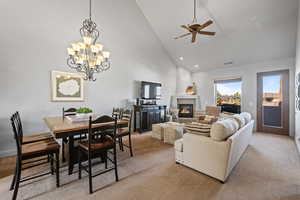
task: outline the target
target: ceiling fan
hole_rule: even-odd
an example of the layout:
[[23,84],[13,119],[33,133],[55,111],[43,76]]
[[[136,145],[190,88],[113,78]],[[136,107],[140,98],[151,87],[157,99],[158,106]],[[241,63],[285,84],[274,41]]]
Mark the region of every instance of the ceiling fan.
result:
[[173,38],[175,39],[179,39],[187,36],[192,35],[192,39],[191,41],[193,44],[196,40],[196,38],[197,34],[201,34],[210,36],[214,36],[216,34],[215,32],[203,31],[201,30],[207,27],[212,24],[213,24],[213,21],[211,20],[209,20],[205,23],[201,25],[202,24],[197,24],[196,11],[196,0],[194,0],[194,17],[191,25],[189,24],[185,25],[181,25],[181,27],[189,31],[189,33],[184,34],[180,36]]

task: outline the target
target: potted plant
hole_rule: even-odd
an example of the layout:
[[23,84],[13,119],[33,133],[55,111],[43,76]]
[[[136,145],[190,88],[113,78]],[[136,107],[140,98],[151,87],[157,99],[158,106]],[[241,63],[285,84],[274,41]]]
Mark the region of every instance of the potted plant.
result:
[[80,108],[76,110],[76,117],[81,118],[87,118],[92,115],[93,115],[93,113],[92,109],[88,108]]

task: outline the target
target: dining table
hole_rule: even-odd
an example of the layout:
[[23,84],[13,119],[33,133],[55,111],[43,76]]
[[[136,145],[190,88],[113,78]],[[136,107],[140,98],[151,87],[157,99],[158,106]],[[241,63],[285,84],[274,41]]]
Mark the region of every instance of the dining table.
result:
[[[45,117],[44,120],[54,138],[57,139],[67,139],[68,141],[69,158],[68,163],[68,171],[70,176],[73,172],[74,165],[76,164],[76,156],[75,152],[76,150],[74,144],[74,137],[78,135],[81,135],[85,133],[88,133],[89,126],[89,122],[88,120],[79,122],[73,122],[70,120],[66,118],[61,116],[62,117]],[[94,124],[93,127],[98,127],[110,125],[114,125],[114,122],[106,122],[108,123],[104,123]],[[128,124],[128,120],[118,120],[117,122],[117,126],[125,126]]]

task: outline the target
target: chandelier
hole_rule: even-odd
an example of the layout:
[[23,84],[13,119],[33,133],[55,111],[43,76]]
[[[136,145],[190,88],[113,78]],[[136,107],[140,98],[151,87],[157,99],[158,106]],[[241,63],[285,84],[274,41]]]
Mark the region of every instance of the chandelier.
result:
[[103,45],[95,43],[99,36],[99,32],[96,27],[97,27],[96,23],[92,21],[91,16],[91,0],[89,0],[89,18],[83,21],[83,25],[80,30],[80,34],[82,38],[82,42],[71,43],[71,47],[67,49],[69,56],[67,60],[67,63],[69,67],[85,74],[84,80],[95,81],[94,74],[108,70],[110,67],[110,63],[109,59],[110,53],[107,51],[103,51]]

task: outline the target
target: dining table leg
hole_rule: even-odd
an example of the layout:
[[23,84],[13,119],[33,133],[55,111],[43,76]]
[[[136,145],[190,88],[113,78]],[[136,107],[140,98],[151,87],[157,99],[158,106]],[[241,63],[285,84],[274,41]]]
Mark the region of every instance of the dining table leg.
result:
[[69,148],[68,146],[69,152],[69,174],[70,176],[73,172],[74,160],[74,136],[69,136]]

